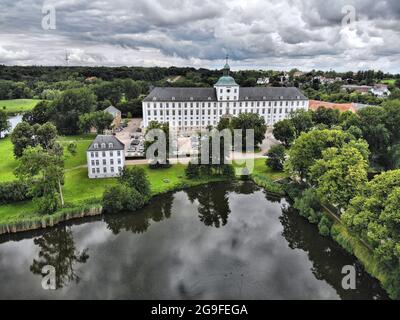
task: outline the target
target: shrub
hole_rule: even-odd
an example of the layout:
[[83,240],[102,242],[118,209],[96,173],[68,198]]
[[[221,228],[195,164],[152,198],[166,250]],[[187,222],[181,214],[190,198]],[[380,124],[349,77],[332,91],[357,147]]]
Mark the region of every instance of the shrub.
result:
[[30,186],[32,183],[32,181],[29,183],[25,181],[16,180],[11,182],[1,183],[0,186],[0,204],[4,204],[23,201],[30,200],[33,198],[29,193]]
[[276,171],[283,171],[285,159],[285,149],[283,145],[276,145],[271,147],[267,154],[266,165]]
[[319,233],[323,236],[329,236],[330,234],[330,230],[332,225],[332,221],[325,215],[323,215],[318,225]]
[[59,209],[60,205],[59,195],[56,193],[51,193],[45,195],[41,197],[36,198],[35,197],[33,201],[37,211],[39,214],[46,215],[51,214],[55,212]]
[[192,179],[198,178],[200,175],[200,169],[199,165],[194,164],[191,162],[190,161],[188,165],[185,169],[185,173],[187,177],[187,178]]
[[103,208],[105,212],[110,213],[116,213],[124,211],[134,211],[142,207],[145,203],[145,198],[135,189],[131,188],[125,184],[120,184],[109,189],[104,192],[103,199]]
[[300,215],[308,219],[311,223],[315,224],[319,223],[321,216],[320,209],[319,200],[314,190],[310,188],[306,190],[302,193],[301,197],[296,198],[294,203],[294,207],[299,211]]
[[136,166],[132,166],[134,167],[126,167],[123,171],[121,177],[119,178],[121,183],[127,185],[131,188],[136,189],[141,195],[145,197],[149,197],[151,192],[150,188],[150,184],[147,177],[146,173],[144,169]]

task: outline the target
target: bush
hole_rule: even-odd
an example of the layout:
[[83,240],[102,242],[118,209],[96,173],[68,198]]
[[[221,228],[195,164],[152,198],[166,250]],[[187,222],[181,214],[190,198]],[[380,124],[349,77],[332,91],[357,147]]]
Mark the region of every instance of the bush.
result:
[[185,176],[186,174],[187,178],[192,179],[198,178],[200,175],[200,169],[199,165],[194,164],[191,162],[190,161],[188,165],[185,169]]
[[106,190],[103,196],[103,208],[105,212],[110,213],[116,213],[124,211],[134,211],[142,207],[145,203],[145,198],[136,190],[132,188],[125,184],[121,184],[110,188],[109,190]]
[[315,224],[319,223],[321,217],[319,201],[318,197],[316,195],[314,190],[310,188],[303,192],[301,197],[296,198],[293,206],[299,211],[300,215],[308,219],[311,223]]
[[222,173],[224,176],[232,178],[235,177],[235,171],[233,166],[231,165],[224,165],[222,171]]
[[129,186],[130,188],[135,189],[143,196],[145,197],[149,197],[151,193],[150,186],[146,173],[144,169],[136,166],[132,166],[134,167],[126,167],[123,171],[121,177],[119,178],[120,182]]
[[283,171],[285,159],[285,149],[283,145],[277,145],[272,147],[271,147],[267,154],[266,165],[276,171]]
[[280,184],[273,181],[273,180],[266,176],[254,174],[252,176],[252,180],[258,185],[265,189],[267,192],[283,196],[284,194],[283,186]]
[[52,214],[58,210],[60,206],[60,202],[59,195],[58,193],[51,193],[40,197],[36,198],[35,197],[33,201],[37,211],[39,214],[44,215]]
[[323,215],[318,225],[319,233],[323,236],[329,236],[330,234],[330,230],[332,226],[332,221],[325,215]]
[[12,182],[0,183],[0,204],[5,204],[22,201],[31,200],[32,198],[29,193],[30,185],[32,184],[32,180],[30,183],[23,181],[17,180]]

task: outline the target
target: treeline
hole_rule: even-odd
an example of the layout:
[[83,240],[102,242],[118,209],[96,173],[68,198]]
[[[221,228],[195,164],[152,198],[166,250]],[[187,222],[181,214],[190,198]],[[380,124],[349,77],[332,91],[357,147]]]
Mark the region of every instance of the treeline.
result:
[[351,253],[354,248],[346,236],[340,231],[327,216],[322,205],[333,209],[351,235],[361,239],[373,249],[368,268],[376,273],[381,271],[386,275],[383,285],[392,298],[400,298],[400,225],[399,221],[400,203],[400,155],[399,151],[400,137],[397,127],[400,116],[400,100],[387,101],[380,107],[368,107],[356,113],[346,112],[341,114],[336,110],[321,108],[316,111],[305,111],[294,113],[291,118],[277,123],[274,127],[274,136],[283,143],[271,149],[268,154],[267,164],[276,169],[285,169],[295,181],[299,182],[304,191],[298,193],[295,197],[294,207],[312,223],[317,224],[322,235],[330,235]]

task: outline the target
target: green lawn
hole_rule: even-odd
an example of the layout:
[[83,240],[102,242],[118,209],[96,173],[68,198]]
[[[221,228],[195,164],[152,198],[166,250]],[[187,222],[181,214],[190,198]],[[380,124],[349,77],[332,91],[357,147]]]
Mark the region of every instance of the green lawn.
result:
[[0,139],[0,182],[10,181],[15,179],[13,172],[17,164],[16,160],[14,159],[13,150],[13,146],[9,137],[6,137],[8,138]]
[[[60,137],[59,141],[65,148],[70,144],[68,143],[75,142],[77,145],[77,153],[75,156],[71,156],[68,152],[65,152],[66,157],[65,166],[66,170],[73,168],[86,164],[86,151],[91,142],[94,138],[94,135],[80,135],[76,136]],[[4,139],[0,139],[0,183],[16,179],[12,171],[17,167],[17,162],[13,155],[13,146],[9,137]]]
[[396,79],[385,79],[381,81],[381,83],[389,85],[395,85],[396,81]]
[[13,100],[0,100],[0,108],[8,113],[13,114],[26,112],[31,110],[42,100],[32,99],[15,99]]
[[265,175],[274,180],[279,180],[287,177],[287,174],[284,172],[277,172],[266,166],[266,158],[259,158],[255,159],[254,173],[257,174],[261,175]]

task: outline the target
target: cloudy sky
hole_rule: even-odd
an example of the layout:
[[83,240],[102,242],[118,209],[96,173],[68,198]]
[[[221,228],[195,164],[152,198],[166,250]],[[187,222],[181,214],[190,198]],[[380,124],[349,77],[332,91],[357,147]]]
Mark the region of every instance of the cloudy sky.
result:
[[226,53],[230,55],[233,69],[289,69],[296,67],[303,70],[316,69],[345,71],[372,68],[392,72],[400,72],[400,0],[245,0],[46,0],[0,0],[0,64],[15,65],[65,65],[65,52],[69,51],[70,65],[186,66],[220,68]]

